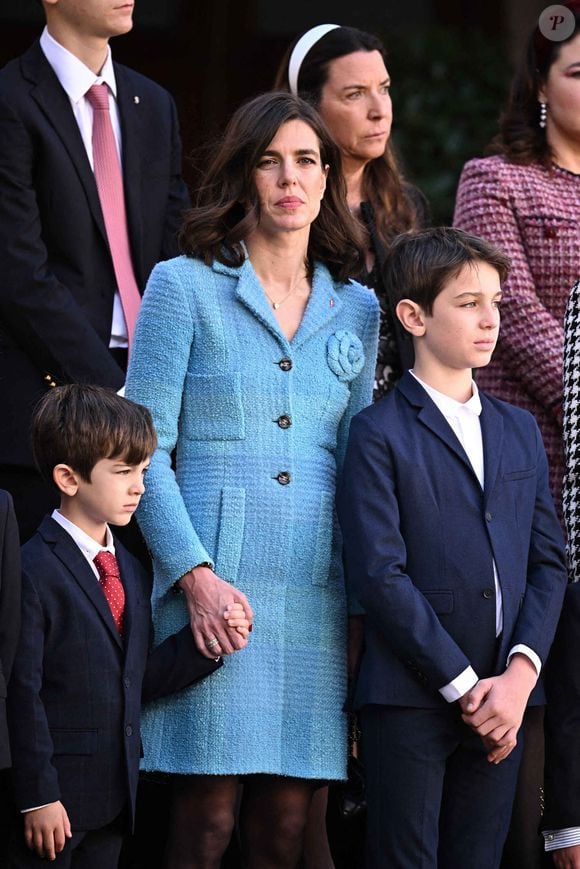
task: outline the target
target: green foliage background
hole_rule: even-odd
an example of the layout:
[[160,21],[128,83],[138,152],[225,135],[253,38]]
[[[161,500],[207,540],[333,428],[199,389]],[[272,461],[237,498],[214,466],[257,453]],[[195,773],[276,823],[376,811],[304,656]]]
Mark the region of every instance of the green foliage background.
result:
[[433,28],[415,33],[407,33],[385,40],[388,47],[388,67],[393,81],[392,90],[394,122],[393,127],[393,140],[407,177],[421,189],[429,200],[433,225],[451,223],[457,182],[464,163],[473,157],[482,155],[486,146],[497,131],[499,116],[506,99],[511,71],[501,45],[479,32]]

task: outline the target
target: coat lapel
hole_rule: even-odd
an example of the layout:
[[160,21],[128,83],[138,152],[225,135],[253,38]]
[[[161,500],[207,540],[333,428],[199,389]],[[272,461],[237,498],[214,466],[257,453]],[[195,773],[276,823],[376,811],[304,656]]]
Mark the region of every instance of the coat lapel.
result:
[[444,416],[410,372],[406,372],[396,386],[411,404],[418,408],[418,419],[424,425],[451,450],[452,450],[468,469],[479,486],[479,483],[467,454]]
[[61,86],[54,72],[37,42],[22,58],[21,66],[24,77],[34,85],[31,91],[31,95],[61,140],[70,157],[71,162],[84,188],[92,215],[105,241],[106,233],[103,217],[93,172],[90,165],[82,138],[67,95]]
[[313,276],[311,294],[301,323],[291,343],[294,348],[302,346],[305,342],[335,317],[341,309],[343,303],[336,292],[334,284],[328,270],[320,264],[316,264]]
[[482,432],[484,455],[484,489],[485,503],[487,504],[496,482],[502,456],[504,427],[501,415],[496,409],[486,395],[480,393],[482,405],[482,412],[480,417]]
[[67,532],[56,522],[50,518],[45,518],[40,527],[39,531],[48,544],[52,546],[54,554],[62,563],[64,567],[72,576],[83,592],[90,600],[109,631],[115,643],[122,649],[123,644],[115,625],[109,605],[95,575],[81,551]]

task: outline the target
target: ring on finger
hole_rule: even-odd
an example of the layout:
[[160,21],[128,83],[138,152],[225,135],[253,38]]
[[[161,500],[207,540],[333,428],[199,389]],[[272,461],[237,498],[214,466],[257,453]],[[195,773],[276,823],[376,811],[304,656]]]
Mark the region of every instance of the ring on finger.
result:
[[211,649],[218,645],[219,645],[219,641],[214,635],[214,637],[207,641],[205,646],[209,649]]

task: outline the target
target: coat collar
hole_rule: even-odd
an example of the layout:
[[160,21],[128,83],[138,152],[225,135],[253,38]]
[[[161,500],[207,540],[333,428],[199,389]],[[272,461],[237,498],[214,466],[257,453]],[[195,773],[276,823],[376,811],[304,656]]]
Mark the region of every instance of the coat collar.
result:
[[282,332],[260,282],[252,266],[250,259],[246,257],[244,263],[239,267],[227,266],[215,260],[213,266],[214,272],[231,276],[237,279],[235,294],[238,300],[275,336],[286,352],[301,346],[337,315],[343,304],[334,282],[327,268],[318,262],[314,267],[311,293],[300,326],[290,342]]
[[[428,428],[457,455],[473,476],[477,480],[468,456],[443,415],[416,379],[407,371],[397,384],[397,388],[414,407],[418,408],[418,420]],[[487,396],[480,392],[482,407],[480,418],[484,457],[484,501],[487,502],[495,484],[499,468],[503,438],[503,419]]]
[[[73,577],[95,608],[117,646],[123,650],[123,643],[116,628],[109,606],[96,577],[83,554],[70,535],[56,522],[50,517],[45,517],[40,525],[38,533],[51,548],[54,554]],[[127,579],[130,574],[130,569],[127,563],[127,554],[115,540],[115,548],[125,591],[125,637],[130,637],[130,626],[134,609],[137,603],[132,585]]]

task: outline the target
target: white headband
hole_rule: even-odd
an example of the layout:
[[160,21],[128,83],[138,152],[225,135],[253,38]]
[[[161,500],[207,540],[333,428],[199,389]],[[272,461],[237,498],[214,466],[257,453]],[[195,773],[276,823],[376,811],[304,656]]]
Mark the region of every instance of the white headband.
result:
[[314,27],[307,31],[297,42],[291,54],[288,65],[288,78],[289,88],[292,94],[298,96],[298,78],[301,66],[305,58],[313,46],[324,36],[329,32],[340,27],[340,25],[332,24],[322,24]]

